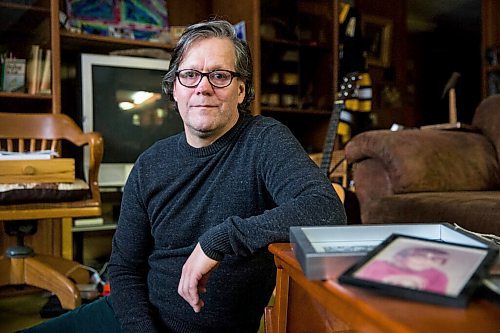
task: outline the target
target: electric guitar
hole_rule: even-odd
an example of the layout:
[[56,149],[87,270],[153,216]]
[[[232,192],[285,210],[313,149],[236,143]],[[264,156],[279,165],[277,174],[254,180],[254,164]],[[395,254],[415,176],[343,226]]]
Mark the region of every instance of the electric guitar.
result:
[[343,101],[336,101],[330,118],[328,128],[323,147],[323,152],[321,161],[320,168],[325,175],[330,179],[330,166],[333,153],[338,126],[340,119],[340,114],[343,108]]
[[337,165],[330,167],[333,154],[336,136],[340,119],[340,115],[343,110],[347,110],[348,104],[356,104],[352,102],[357,100],[359,96],[360,88],[362,88],[361,83],[367,79],[362,75],[367,75],[367,73],[362,73],[354,72],[348,74],[343,78],[340,86],[339,99],[335,101],[326,136],[323,148],[323,153],[320,165],[320,169],[330,178],[331,172],[337,168],[343,161],[343,160],[337,162]]

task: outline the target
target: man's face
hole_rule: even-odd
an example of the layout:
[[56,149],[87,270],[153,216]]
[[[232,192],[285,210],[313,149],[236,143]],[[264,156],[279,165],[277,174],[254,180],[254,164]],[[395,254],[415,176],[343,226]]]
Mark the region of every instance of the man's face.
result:
[[[235,77],[229,86],[222,88],[213,87],[205,76],[196,87],[190,88],[182,86],[176,78],[173,89],[173,95],[184,123],[185,130],[188,143],[195,147],[202,147],[211,144],[235,125],[238,119],[238,112],[237,107],[243,100],[245,96],[245,86],[243,81]],[[217,69],[235,71],[235,51],[232,43],[229,39],[211,38],[197,41],[191,45],[184,55],[183,60],[179,65],[178,70],[192,69],[206,73]]]

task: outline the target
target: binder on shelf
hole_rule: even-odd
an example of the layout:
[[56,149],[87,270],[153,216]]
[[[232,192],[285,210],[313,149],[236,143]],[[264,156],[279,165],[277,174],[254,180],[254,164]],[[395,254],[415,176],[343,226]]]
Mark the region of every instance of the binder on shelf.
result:
[[26,59],[7,58],[3,60],[1,68],[1,86],[0,91],[11,92],[24,91],[25,85],[25,81]]

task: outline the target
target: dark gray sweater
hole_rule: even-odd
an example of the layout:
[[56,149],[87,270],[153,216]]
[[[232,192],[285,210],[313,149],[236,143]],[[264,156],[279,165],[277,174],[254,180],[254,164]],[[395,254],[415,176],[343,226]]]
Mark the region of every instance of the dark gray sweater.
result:
[[[111,285],[111,302],[122,327],[129,332],[256,332],[260,318],[272,292],[275,281],[275,268],[271,254],[267,250],[268,243],[288,241],[290,225],[307,225],[344,224],[346,220],[344,209],[328,180],[308,157],[304,150],[286,127],[273,119],[260,116],[240,115],[239,121],[229,132],[209,146],[197,149],[188,145],[184,133],[160,141],[143,153],[136,162],[124,190],[120,217],[114,238],[109,270]],[[198,314],[177,293],[182,266],[199,241],[205,254],[221,263],[210,275],[206,293],[201,295],[206,305]]]

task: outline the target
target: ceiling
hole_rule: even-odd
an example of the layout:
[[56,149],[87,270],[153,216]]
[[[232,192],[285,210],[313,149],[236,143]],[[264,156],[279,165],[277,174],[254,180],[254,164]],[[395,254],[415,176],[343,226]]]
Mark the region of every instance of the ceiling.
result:
[[454,26],[458,26],[462,29],[471,30],[479,30],[480,26],[480,10],[481,0],[407,0],[408,10],[408,32],[415,32],[431,31],[437,28],[441,24],[445,24]]

